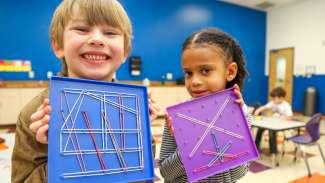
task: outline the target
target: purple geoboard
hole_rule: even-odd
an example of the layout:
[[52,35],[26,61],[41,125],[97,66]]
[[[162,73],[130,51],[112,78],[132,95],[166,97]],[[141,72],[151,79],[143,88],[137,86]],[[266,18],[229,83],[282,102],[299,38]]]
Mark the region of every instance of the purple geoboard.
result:
[[172,125],[174,129],[174,134],[180,155],[182,161],[184,165],[189,182],[197,181],[222,172],[258,158],[258,153],[244,114],[242,109],[239,104],[235,102],[236,96],[232,88],[222,91],[172,106],[168,107],[167,111],[172,120]]
[[50,103],[52,110],[49,131],[48,158],[48,183],[79,183],[94,182],[98,183],[115,182],[131,182],[152,179],[154,178],[154,172],[151,142],[150,123],[149,116],[147,92],[146,87],[142,86],[130,85],[60,77],[52,77],[50,81]]

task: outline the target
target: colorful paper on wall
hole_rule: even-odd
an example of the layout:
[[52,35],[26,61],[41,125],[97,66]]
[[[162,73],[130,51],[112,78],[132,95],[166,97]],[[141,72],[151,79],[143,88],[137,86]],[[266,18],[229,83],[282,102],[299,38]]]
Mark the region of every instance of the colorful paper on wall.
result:
[[0,59],[0,72],[28,72],[32,70],[31,61],[29,60],[8,60]]

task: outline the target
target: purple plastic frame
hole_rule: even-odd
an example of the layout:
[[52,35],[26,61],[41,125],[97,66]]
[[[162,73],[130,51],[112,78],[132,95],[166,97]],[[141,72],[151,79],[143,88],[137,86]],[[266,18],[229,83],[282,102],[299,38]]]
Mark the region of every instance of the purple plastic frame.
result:
[[172,106],[168,107],[167,111],[172,120],[172,125],[174,129],[174,134],[180,155],[185,168],[188,179],[191,183],[214,175],[227,170],[238,166],[252,160],[258,159],[258,153],[244,114],[242,109],[239,104],[235,102],[236,96],[232,88],[228,89]]

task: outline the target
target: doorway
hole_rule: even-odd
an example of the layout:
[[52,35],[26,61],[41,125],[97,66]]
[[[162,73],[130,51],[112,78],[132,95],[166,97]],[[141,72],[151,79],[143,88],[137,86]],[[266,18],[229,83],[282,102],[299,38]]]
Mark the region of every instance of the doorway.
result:
[[268,90],[269,101],[271,100],[270,96],[270,92],[276,87],[282,87],[284,88],[286,92],[286,96],[285,98],[287,102],[291,105],[292,105],[292,96],[293,74],[293,64],[294,48],[286,48],[282,49],[270,50],[269,75],[269,92]]

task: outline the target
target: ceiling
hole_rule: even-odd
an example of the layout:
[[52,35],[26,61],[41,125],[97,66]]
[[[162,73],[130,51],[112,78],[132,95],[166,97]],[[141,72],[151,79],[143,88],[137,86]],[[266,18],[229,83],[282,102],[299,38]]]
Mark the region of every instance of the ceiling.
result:
[[227,2],[238,5],[252,8],[260,10],[266,11],[272,8],[279,7],[287,6],[293,4],[297,3],[300,1],[304,1],[302,0],[223,0],[221,1]]

